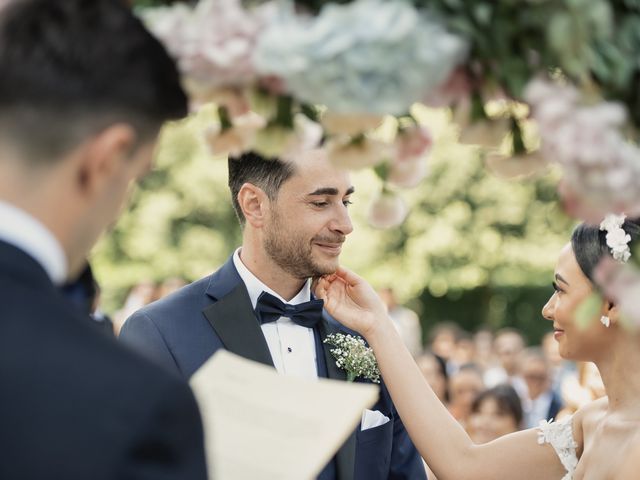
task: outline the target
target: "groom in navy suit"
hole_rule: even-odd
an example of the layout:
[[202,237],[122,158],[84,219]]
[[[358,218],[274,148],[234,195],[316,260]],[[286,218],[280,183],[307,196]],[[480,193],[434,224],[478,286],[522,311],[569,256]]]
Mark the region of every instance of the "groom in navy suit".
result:
[[85,266],[87,253],[103,230],[116,219],[132,185],[150,169],[157,133],[166,120],[181,118],[187,113],[187,101],[176,66],[163,48],[121,0],[16,0],[0,8],[0,480],[203,480],[207,479],[202,428],[196,402],[187,385],[100,332],[62,292],[62,284],[77,277]]
[[[312,299],[311,278],[336,271],[343,242],[352,230],[348,207],[353,190],[348,173],[332,166],[322,149],[304,153],[294,160],[265,159],[251,152],[229,162],[229,183],[233,204],[243,229],[243,244],[218,271],[135,313],[122,327],[121,338],[180,376],[188,378],[217,350],[223,348],[249,359],[275,367],[279,373],[312,379],[323,377],[345,380],[347,375],[337,367],[323,338],[343,328],[322,310],[322,301]],[[383,383],[374,412],[365,412],[366,418],[320,475],[321,480],[426,479],[424,468]],[[371,418],[383,418],[377,423],[370,424]]]

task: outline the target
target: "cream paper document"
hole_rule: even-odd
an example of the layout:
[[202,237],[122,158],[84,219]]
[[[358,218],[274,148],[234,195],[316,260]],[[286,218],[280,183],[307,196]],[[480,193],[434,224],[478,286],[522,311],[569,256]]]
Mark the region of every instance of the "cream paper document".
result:
[[379,387],[371,384],[356,384],[325,379],[311,380],[280,375],[272,368],[243,358],[221,349],[192,376],[190,383],[198,402],[203,420],[209,477],[216,480],[310,480],[316,477],[360,422],[363,410],[372,406],[378,398]]

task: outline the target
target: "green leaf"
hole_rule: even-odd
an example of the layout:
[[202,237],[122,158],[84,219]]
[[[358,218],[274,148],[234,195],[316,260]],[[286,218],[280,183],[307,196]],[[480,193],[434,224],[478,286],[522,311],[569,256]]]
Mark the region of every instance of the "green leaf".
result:
[[577,323],[580,328],[585,329],[589,326],[592,321],[597,318],[602,307],[603,300],[600,294],[594,292],[584,300],[581,303],[576,310],[576,315],[575,315]]
[[390,166],[388,162],[382,162],[374,167],[374,171],[377,176],[384,182],[387,178],[390,170]]

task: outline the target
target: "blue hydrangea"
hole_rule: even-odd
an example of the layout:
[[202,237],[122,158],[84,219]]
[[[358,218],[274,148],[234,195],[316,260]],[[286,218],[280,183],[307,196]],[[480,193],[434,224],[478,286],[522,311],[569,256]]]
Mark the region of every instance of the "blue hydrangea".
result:
[[296,97],[306,102],[323,104],[335,112],[355,112],[399,115],[407,112],[411,104],[422,99],[445,80],[456,66],[465,60],[468,50],[467,41],[447,31],[436,18],[404,1],[358,0],[346,5],[329,4],[315,17],[302,17],[291,13],[283,14],[264,31],[259,40],[254,58],[256,68],[261,74],[278,76],[285,80],[288,88]]

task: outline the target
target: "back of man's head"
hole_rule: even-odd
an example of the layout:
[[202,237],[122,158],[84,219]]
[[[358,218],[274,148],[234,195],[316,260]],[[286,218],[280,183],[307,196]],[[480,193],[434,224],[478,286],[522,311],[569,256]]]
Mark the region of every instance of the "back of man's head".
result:
[[54,161],[88,137],[113,124],[122,123],[134,127],[138,144],[153,139],[164,121],[183,117],[187,112],[187,98],[180,84],[177,68],[162,46],[144,27],[122,0],[15,0],[0,12],[0,145],[9,145],[20,157],[32,162]]

